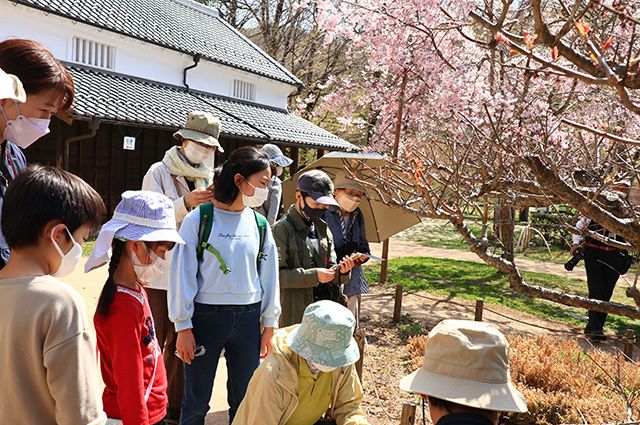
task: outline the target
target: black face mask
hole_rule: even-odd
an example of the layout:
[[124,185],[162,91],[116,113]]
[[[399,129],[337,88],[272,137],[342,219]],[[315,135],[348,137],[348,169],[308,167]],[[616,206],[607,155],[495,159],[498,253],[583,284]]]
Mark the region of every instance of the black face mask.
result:
[[321,218],[325,210],[321,208],[311,208],[307,202],[303,199],[303,203],[304,205],[300,208],[303,216],[307,221],[315,221]]

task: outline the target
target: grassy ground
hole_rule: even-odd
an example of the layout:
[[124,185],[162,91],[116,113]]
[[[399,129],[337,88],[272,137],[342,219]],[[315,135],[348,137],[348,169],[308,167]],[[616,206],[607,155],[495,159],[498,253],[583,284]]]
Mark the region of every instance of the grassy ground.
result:
[[[404,290],[433,292],[450,297],[457,297],[474,300],[482,300],[487,303],[533,314],[547,319],[584,325],[585,322],[568,314],[586,315],[586,311],[538,299],[528,297],[517,293],[510,289],[507,276],[499,273],[488,265],[456,260],[412,257],[389,260],[388,271],[388,282],[404,284]],[[527,283],[583,296],[587,295],[586,283],[578,279],[570,279],[546,274],[522,272],[523,276]],[[607,328],[617,334],[624,334],[625,329],[634,329],[640,333],[640,324],[629,318],[610,315],[607,321]],[[379,263],[365,267],[368,282],[379,281]],[[628,304],[630,300],[625,296],[623,287],[616,287],[612,301]]]
[[[468,250],[469,248],[452,224],[443,220],[423,219],[421,223],[410,228],[398,234],[398,237],[418,243],[424,246],[452,249]],[[516,252],[516,258],[524,258],[533,260],[544,261],[562,264],[569,259],[568,249],[550,244],[551,258],[541,236],[536,236],[531,239],[530,246],[527,247],[524,252]],[[481,233],[481,226],[472,222],[468,224],[473,233],[478,237]],[[518,240],[523,225],[516,225],[515,239]],[[498,245],[494,245],[494,249],[500,252],[502,248]],[[489,239],[495,244],[495,239]]]

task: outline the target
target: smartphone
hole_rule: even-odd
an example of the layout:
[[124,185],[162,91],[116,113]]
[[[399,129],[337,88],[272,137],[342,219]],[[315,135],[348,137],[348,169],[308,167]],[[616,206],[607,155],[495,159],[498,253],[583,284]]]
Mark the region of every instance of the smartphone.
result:
[[[194,348],[194,357],[198,357],[203,356],[206,352],[206,348],[202,345],[196,345]],[[182,360],[177,350],[174,353],[176,356]]]
[[[356,260],[363,256],[364,256],[364,254],[355,252],[350,257],[350,258],[355,261]],[[338,263],[329,269],[334,271],[338,269],[340,263]]]

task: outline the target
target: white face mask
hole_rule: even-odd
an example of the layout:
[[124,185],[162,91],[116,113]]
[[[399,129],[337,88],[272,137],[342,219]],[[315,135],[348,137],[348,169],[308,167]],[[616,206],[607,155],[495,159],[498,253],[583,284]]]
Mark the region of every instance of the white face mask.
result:
[[152,250],[148,248],[145,243],[144,247],[146,251],[151,259],[151,264],[143,264],[135,252],[132,252],[132,262],[136,276],[137,276],[138,280],[145,283],[163,274],[168,265],[167,261],[161,258]]
[[184,149],[185,156],[188,161],[194,164],[199,164],[203,162],[207,159],[212,155],[214,151],[210,149],[197,144],[191,141],[188,141],[186,146]]
[[9,141],[24,149],[28,147],[37,140],[50,132],[49,128],[50,120],[46,119],[28,118],[20,114],[20,112],[16,102],[16,108],[19,115],[15,120],[9,120],[3,108],[2,107],[2,112],[7,122],[7,126],[3,135],[4,139]]
[[276,171],[275,175],[279,177],[280,176],[283,174],[284,167],[282,166],[276,166]]
[[320,372],[324,372],[325,373],[330,372],[338,368],[334,367],[331,367],[318,364],[305,359],[310,370],[314,375]]
[[[53,228],[50,236],[54,246],[60,255],[62,259],[61,263],[57,271],[50,276],[59,277],[63,277],[73,272],[79,263],[82,255],[82,246],[78,243],[75,240],[68,229],[63,223]],[[71,241],[73,241],[73,247],[65,254],[53,237],[54,230],[61,225],[64,225]]]
[[253,208],[260,207],[267,199],[270,191],[266,188],[258,188],[253,185],[245,179],[248,184],[254,188],[254,195],[248,196],[243,193],[242,194],[243,201],[244,205]]
[[353,198],[343,193],[336,194],[336,200],[341,207],[345,210],[349,212],[353,212],[359,205],[361,201],[357,198]]

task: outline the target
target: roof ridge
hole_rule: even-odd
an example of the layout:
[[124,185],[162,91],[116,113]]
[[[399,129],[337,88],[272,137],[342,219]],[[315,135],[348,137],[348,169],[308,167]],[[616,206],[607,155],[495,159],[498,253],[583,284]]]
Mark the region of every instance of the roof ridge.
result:
[[[224,18],[219,16],[218,19],[226,26],[236,33],[241,37],[252,47],[260,54],[279,68],[296,81],[298,85],[305,85],[302,81],[289,70],[281,64],[268,54],[255,43],[246,36],[239,31],[228,23]],[[179,0],[173,0],[176,1],[181,1]]]
[[197,10],[213,17],[219,18],[223,18],[222,13],[219,9],[215,9],[207,5],[191,0],[172,0],[173,2],[187,6]]

